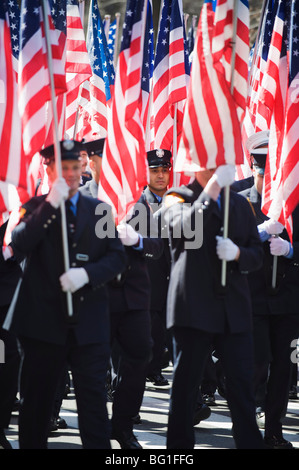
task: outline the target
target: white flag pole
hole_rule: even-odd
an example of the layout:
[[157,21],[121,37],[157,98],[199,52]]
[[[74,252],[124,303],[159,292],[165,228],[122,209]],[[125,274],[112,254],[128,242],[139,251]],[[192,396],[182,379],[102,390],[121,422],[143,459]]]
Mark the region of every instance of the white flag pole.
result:
[[[51,95],[52,112],[53,112],[54,129],[53,133],[54,141],[55,159],[58,177],[62,177],[61,156],[60,142],[58,136],[58,121],[57,110],[55,104],[55,91],[53,71],[52,50],[51,51],[50,32],[47,5],[47,0],[42,0],[42,7],[44,19],[46,43],[47,47],[48,68],[49,72]],[[69,258],[67,233],[66,214],[64,200],[60,206],[61,213],[62,233],[62,237],[64,261],[64,266],[66,272],[70,266]],[[68,313],[69,317],[73,317],[72,295],[70,291],[66,292]]]
[[[231,64],[231,94],[233,94],[234,86],[234,71],[235,67],[236,45],[237,22],[238,20],[238,4],[239,0],[234,0],[234,4],[233,15],[234,13],[233,22],[233,33],[232,44],[233,46]],[[224,215],[223,234],[223,238],[228,238],[229,213],[230,191],[230,186],[226,186],[224,189]],[[223,260],[222,263],[221,282],[222,286],[226,286],[227,262],[226,260]]]
[[116,72],[117,63],[118,59],[118,40],[119,32],[120,16],[121,16],[119,12],[115,14],[116,22],[115,40],[114,47],[114,53],[113,58],[114,68]]
[[[80,86],[77,99],[76,107],[76,111],[74,127],[73,134],[73,140],[75,140],[78,126],[79,114],[79,100],[81,88],[81,86]],[[84,30],[85,9],[85,0],[79,0],[79,12],[82,25]]]

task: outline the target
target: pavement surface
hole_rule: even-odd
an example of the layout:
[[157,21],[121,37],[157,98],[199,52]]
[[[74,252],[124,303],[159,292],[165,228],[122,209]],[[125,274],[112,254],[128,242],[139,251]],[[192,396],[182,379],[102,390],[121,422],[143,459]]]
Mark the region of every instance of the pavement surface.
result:
[[[170,386],[172,382],[172,366],[163,371],[163,375],[167,378],[170,384],[169,389],[156,389],[147,382],[140,414],[142,423],[134,426],[134,433],[145,450],[152,449],[156,453],[165,455]],[[220,395],[216,394],[216,406],[211,406],[211,414],[209,418],[199,423],[195,428],[196,445],[194,452],[198,449],[235,449],[231,431],[232,424],[228,407],[226,402]],[[63,401],[60,416],[65,419],[68,425],[67,429],[60,429],[51,433],[48,440],[48,449],[82,449],[79,432],[75,396],[72,386],[71,391]],[[284,438],[291,442],[295,448],[299,450],[299,399],[289,401],[287,414],[283,421]],[[14,449],[18,449],[18,413],[14,411],[10,426],[6,434]],[[111,443],[113,450],[120,449],[119,445],[114,439]],[[108,411],[111,415],[111,405],[108,401]],[[123,453],[115,451],[115,456]]]

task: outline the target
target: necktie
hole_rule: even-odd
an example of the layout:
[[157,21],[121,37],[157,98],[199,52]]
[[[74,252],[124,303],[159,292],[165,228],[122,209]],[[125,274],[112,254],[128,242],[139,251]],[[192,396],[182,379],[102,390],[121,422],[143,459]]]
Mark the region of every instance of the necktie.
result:
[[76,225],[76,217],[72,208],[73,207],[74,207],[71,201],[67,199],[66,204],[66,215],[68,230],[68,234],[70,239],[72,238],[75,231]]

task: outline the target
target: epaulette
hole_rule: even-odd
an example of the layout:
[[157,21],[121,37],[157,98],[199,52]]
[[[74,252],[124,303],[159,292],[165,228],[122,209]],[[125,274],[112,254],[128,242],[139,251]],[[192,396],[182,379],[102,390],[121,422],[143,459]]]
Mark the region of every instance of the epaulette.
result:
[[164,204],[166,208],[168,208],[177,203],[184,203],[185,201],[185,200],[180,194],[176,193],[168,193],[164,198]]

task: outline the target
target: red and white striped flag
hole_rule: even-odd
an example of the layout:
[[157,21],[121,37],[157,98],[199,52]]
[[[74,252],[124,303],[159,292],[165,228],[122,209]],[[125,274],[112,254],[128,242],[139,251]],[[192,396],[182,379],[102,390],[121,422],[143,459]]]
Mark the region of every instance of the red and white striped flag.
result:
[[[44,22],[42,10],[39,0],[23,0],[21,5],[19,71],[18,77],[19,83],[19,109],[22,120],[22,130],[24,150],[26,155],[29,159],[44,146],[46,135],[46,102],[51,100],[49,70],[47,60]],[[66,23],[66,0],[48,0],[46,4],[49,14],[50,39],[53,61],[53,71],[55,91],[56,95],[66,92],[65,67]]]
[[115,82],[111,112],[108,113],[108,131],[104,149],[98,197],[111,205],[115,214],[116,224],[124,219],[132,206],[137,202],[148,180],[147,175],[147,162],[144,138],[144,131],[141,119],[139,103],[141,92],[141,71],[143,59],[143,51],[146,5],[145,0],[128,0],[122,35],[122,39]]
[[67,85],[66,102],[65,131],[68,138],[72,139],[74,138],[75,126],[77,114],[80,85],[92,75],[92,72],[88,55],[84,33],[78,5],[78,0],[67,0],[67,29],[66,62],[66,81]]
[[90,5],[87,35],[87,48],[91,65],[92,75],[89,79],[82,84],[80,92],[79,107],[80,111],[79,116],[77,140],[84,138],[87,140],[97,139],[101,137],[106,137],[107,133],[107,117],[108,107],[111,103],[111,97],[113,93],[114,75],[113,59],[109,51],[106,37],[98,5],[96,0],[91,0]]
[[[9,213],[15,206],[19,208],[19,200],[15,196],[17,187],[27,188],[27,179],[28,163],[23,152],[21,130],[21,120],[19,115],[17,89],[16,75],[13,63],[14,59],[17,61],[17,55],[13,59],[11,44],[11,37],[9,17],[3,1],[0,6],[0,146],[1,150],[0,167],[0,178],[1,182],[0,193],[2,194],[1,201],[2,202],[0,212],[5,212]],[[12,13],[12,1],[9,12]],[[18,35],[18,31],[14,31],[13,35]],[[17,44],[16,38],[14,39],[15,45]],[[16,23],[19,18],[15,18]]]
[[287,5],[282,2],[277,2],[277,8],[274,28],[275,32],[272,37],[269,53],[269,59],[268,70],[269,78],[264,80],[264,102],[268,107],[271,116],[268,157],[266,163],[262,201],[262,209],[265,214],[281,222],[287,229],[292,240],[292,213],[299,202],[299,106],[298,92],[299,70],[299,58],[293,35],[299,26],[299,8],[297,4]]
[[[248,3],[242,0],[238,1],[238,17],[242,18],[242,25],[237,28],[236,43],[241,42],[241,46],[236,45],[236,60],[234,66],[234,75],[232,68],[232,54],[233,10],[234,2],[229,0],[218,0],[217,4],[208,0],[203,5],[198,25],[196,42],[192,64],[191,79],[184,116],[183,133],[180,143],[175,171],[192,172],[197,171],[202,168],[214,168],[225,163],[242,164],[244,160],[241,139],[241,132],[240,113],[238,114],[238,106],[245,106],[245,99],[247,87],[245,65],[248,61],[249,51],[249,30],[246,26],[249,21]],[[232,73],[234,78],[234,86],[231,88],[231,81]]]
[[177,135],[181,134],[183,118],[183,113],[186,100],[190,76],[189,58],[186,41],[185,27],[181,0],[164,0],[162,8],[156,50],[153,77],[153,103],[152,107],[153,123],[151,143],[152,148],[160,148],[172,150],[174,135],[174,128],[175,108],[177,104]]
[[[258,34],[255,45],[252,49],[249,62],[248,92],[245,115],[242,125],[242,134],[243,146],[248,166],[250,165],[250,156],[246,147],[246,142],[248,138],[256,132],[269,130],[271,115],[269,110],[270,102],[266,105],[263,97],[265,90],[269,85],[272,90],[275,85],[272,77],[275,72],[275,55],[280,49],[281,39],[280,30],[282,26],[277,19],[275,25],[275,11],[278,7],[270,0],[264,6],[264,12],[260,20],[260,24]],[[273,65],[269,68],[268,58],[270,49],[271,39],[273,37],[272,44],[270,61]]]

